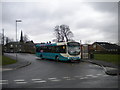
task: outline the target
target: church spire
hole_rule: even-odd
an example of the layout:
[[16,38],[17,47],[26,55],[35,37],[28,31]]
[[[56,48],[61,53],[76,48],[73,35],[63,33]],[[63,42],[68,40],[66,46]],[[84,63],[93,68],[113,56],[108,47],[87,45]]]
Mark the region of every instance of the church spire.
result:
[[23,38],[22,29],[21,31],[20,42],[23,42]]

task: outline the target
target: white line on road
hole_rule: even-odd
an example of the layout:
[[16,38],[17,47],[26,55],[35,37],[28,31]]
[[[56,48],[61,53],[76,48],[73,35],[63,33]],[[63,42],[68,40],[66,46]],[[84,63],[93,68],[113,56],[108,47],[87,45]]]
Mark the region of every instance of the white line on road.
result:
[[85,78],[81,78],[79,79],[83,79]]
[[89,77],[84,77],[82,78],[87,79]]
[[82,77],[79,79],[87,79],[89,77]]
[[91,76],[92,77],[94,75],[85,75],[87,76]]
[[8,80],[0,80],[0,82],[8,82]]
[[53,81],[62,81],[56,78],[48,78],[48,80]]
[[24,81],[26,80],[22,79],[18,79],[20,80],[13,80],[17,83],[15,84],[23,84],[28,83]]
[[24,79],[21,79],[17,80],[13,80],[16,82],[21,82],[26,81]]
[[0,69],[0,71],[5,71],[14,70],[11,68],[4,68]]
[[99,77],[97,76],[91,76],[94,78]]
[[41,81],[34,81],[34,83],[43,83],[48,81],[43,80]]
[[8,84],[8,80],[0,80],[0,84]]
[[69,77],[62,77],[66,79],[69,78],[71,77]]
[[38,81],[43,79],[32,79],[32,81]]
[[53,81],[62,81],[58,79],[53,79],[55,80],[50,80]]
[[9,84],[7,83],[0,83],[1,84]]
[[57,79],[55,78],[47,78],[50,80]]
[[95,74],[99,76],[103,74]]

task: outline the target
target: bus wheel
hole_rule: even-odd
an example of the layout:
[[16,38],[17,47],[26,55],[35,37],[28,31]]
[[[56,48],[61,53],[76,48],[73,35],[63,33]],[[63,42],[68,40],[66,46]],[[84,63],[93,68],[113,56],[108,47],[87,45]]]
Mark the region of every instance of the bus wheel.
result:
[[41,59],[44,59],[42,57],[42,53],[40,56]]
[[59,57],[57,56],[56,55],[55,59],[58,63],[59,60]]

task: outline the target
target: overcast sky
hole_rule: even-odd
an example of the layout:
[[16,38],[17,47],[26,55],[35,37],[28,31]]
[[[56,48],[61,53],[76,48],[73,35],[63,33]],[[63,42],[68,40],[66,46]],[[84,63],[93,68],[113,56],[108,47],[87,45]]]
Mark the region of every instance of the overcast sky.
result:
[[86,43],[84,42],[89,41],[93,42],[96,41],[100,41],[117,42],[118,38],[118,3],[116,2],[85,2],[83,3],[78,0],[41,0],[38,2],[6,2],[2,3],[2,24],[5,31],[5,35],[15,40],[15,21],[16,19],[20,19],[22,20],[21,24],[19,21],[18,26],[18,40],[20,37],[20,33],[22,29],[23,33],[29,36],[30,40],[32,40],[36,43],[43,42],[51,41],[56,38],[55,37],[53,33],[54,33],[54,27],[57,25],[65,24],[69,26],[74,35],[73,39],[77,41],[82,41],[82,43]]

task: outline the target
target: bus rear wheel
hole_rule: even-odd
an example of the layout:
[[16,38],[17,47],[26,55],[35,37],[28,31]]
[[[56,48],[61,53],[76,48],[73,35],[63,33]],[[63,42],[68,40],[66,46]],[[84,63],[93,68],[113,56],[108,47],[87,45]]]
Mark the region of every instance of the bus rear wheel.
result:
[[42,53],[40,56],[41,59],[43,59]]
[[58,63],[59,60],[59,57],[57,56],[56,55],[55,59]]

